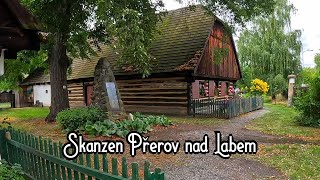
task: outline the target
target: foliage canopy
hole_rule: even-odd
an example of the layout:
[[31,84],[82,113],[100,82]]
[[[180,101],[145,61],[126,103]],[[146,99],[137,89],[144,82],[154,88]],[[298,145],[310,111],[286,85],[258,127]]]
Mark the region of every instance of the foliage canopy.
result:
[[241,33],[239,40],[237,44],[239,49],[239,56],[244,73],[249,79],[244,78],[243,84],[247,84],[252,78],[259,78],[265,80],[273,79],[280,74],[285,80],[290,73],[299,73],[301,69],[300,56],[302,45],[300,40],[301,32],[300,30],[291,30],[290,26],[291,22],[290,18],[295,9],[293,5],[288,3],[287,0],[277,0],[274,13],[266,17],[258,17],[254,19],[250,25],[252,26]]
[[15,59],[5,60],[5,73],[4,75],[0,77],[0,90],[3,91],[15,90],[19,89],[19,82],[20,82],[30,74],[39,68],[43,69],[47,69],[48,67],[47,63],[45,63],[46,59],[47,59],[47,55],[46,51],[42,50],[38,52],[32,51],[25,51],[18,53],[18,55],[17,59]]

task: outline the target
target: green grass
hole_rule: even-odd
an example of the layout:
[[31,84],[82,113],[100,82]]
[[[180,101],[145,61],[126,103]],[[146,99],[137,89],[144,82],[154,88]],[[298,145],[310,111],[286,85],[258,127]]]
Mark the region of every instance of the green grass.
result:
[[55,140],[59,140],[64,141],[65,139],[65,135],[62,131],[60,127],[57,123],[47,123],[45,122],[45,118],[48,114],[49,112],[49,108],[39,108],[34,107],[30,108],[24,108],[0,109],[0,124],[6,117],[6,121],[10,123],[13,128],[21,130],[34,135],[39,136],[46,137]]
[[301,145],[295,144],[293,145],[284,144],[280,145],[274,145],[260,148],[258,155],[253,158],[257,159],[268,165],[270,165],[282,171],[288,177],[291,179],[320,179],[320,146],[316,145]]
[[289,108],[283,105],[272,105],[266,103],[265,106],[267,108],[271,111],[264,116],[264,117],[256,119],[250,123],[247,127],[249,129],[260,131],[268,134],[279,135],[307,140],[316,141],[320,140],[320,128],[306,127],[298,125],[295,121],[294,117],[298,114],[293,108]]
[[[320,179],[320,145],[286,144],[281,144],[279,145],[273,145],[267,146],[261,145],[257,156],[251,157],[266,164],[274,167],[278,169],[291,179]],[[295,122],[295,117],[297,113],[293,108],[289,108],[284,105],[273,105],[266,103],[264,106],[270,110],[266,115],[251,122],[246,128],[261,131],[265,133],[301,139],[311,141],[320,141],[320,129],[316,128],[300,126]]]
[[47,116],[49,112],[49,108],[13,108],[9,109],[0,109],[0,117],[1,119],[8,118],[15,120],[22,120],[39,119],[43,119]]
[[0,109],[5,108],[10,108],[11,107],[11,103],[0,103]]

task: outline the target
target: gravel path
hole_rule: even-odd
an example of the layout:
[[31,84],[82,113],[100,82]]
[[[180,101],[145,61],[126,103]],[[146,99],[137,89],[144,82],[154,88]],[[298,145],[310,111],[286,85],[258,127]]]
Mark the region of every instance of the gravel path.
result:
[[[214,146],[214,138],[215,136],[214,131],[221,131],[222,135],[228,136],[227,135],[232,134],[235,140],[256,140],[260,144],[271,144],[294,143],[307,143],[301,140],[287,138],[276,136],[268,135],[258,132],[245,129],[245,125],[252,120],[261,117],[267,113],[268,109],[263,109],[230,120],[226,120],[227,122],[217,127],[208,127],[193,125],[178,125],[173,128],[164,129],[161,133],[151,133],[149,138],[155,139],[180,140],[182,146],[183,140],[202,140],[203,135],[208,133],[210,140],[210,153],[198,155],[187,155],[182,151],[177,154],[176,162],[166,165],[163,169],[166,174],[166,179],[192,180],[213,179],[234,179],[238,180],[257,179],[286,179],[285,176],[275,169],[264,165],[258,162],[251,160],[247,160],[240,157],[232,157],[229,159],[223,159],[218,156],[212,154]],[[179,149],[183,150],[183,146]]]

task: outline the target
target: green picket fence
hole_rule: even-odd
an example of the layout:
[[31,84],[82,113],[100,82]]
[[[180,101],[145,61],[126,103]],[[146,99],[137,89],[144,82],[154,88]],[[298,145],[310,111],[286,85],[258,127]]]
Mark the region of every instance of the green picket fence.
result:
[[208,116],[218,118],[222,118],[226,119],[236,117],[242,114],[243,114],[257,110],[263,108],[263,98],[259,96],[255,97],[244,98],[224,99],[196,99],[192,100],[191,105],[191,115],[195,116],[198,115],[203,116]]
[[45,139],[11,129],[2,129],[0,132],[0,151],[1,159],[4,159],[11,164],[17,163],[21,165],[28,179],[51,180],[94,180],[123,180],[130,179],[135,180],[139,179],[150,180],[164,180],[164,173],[157,167],[154,172],[150,172],[150,163],[146,161],[144,164],[143,177],[139,177],[139,168],[137,163],[131,163],[131,170],[129,170],[126,158],[122,157],[120,165],[117,158],[109,159],[106,154],[99,155],[97,154],[80,154],[78,158],[72,161],[66,160],[62,154],[62,143],[56,143],[49,139]]

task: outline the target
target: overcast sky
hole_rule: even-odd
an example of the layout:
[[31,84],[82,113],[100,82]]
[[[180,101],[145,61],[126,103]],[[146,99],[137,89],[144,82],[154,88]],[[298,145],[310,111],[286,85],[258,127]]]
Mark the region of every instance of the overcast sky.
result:
[[[296,8],[297,10],[296,14],[292,16],[292,29],[298,29],[302,30],[302,38],[301,40],[303,44],[303,51],[305,51],[302,56],[303,56],[304,66],[310,67],[314,67],[314,56],[316,53],[320,53],[320,25],[319,21],[320,13],[320,0],[290,0]],[[166,10],[171,10],[180,8],[186,6],[186,4],[180,4],[175,0],[163,0],[166,6]],[[308,50],[314,50],[312,51],[306,51]]]

